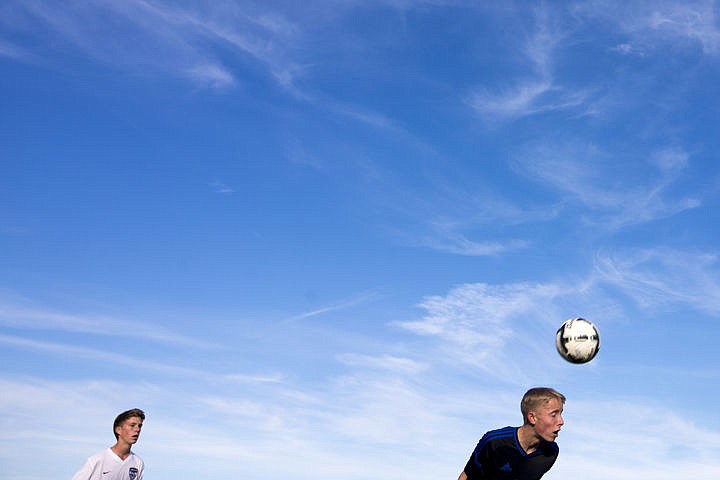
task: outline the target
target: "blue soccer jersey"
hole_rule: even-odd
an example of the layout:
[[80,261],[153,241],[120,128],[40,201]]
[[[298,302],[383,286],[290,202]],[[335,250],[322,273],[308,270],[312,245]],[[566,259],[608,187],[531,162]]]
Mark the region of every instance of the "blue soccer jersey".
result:
[[536,450],[528,455],[520,446],[517,434],[518,427],[507,427],[487,432],[479,442],[465,467],[464,471],[469,480],[538,480],[552,467],[558,455],[559,451],[557,444],[553,442],[542,441]]

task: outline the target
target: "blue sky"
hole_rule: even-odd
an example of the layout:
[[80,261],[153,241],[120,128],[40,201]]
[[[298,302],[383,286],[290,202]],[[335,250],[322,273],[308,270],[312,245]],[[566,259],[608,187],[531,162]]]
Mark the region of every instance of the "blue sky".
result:
[[[112,443],[111,420],[124,409],[140,406],[149,414],[137,451],[145,460],[150,478],[455,479],[484,431],[521,422],[518,399],[531,386],[551,385],[568,396],[558,462],[545,479],[564,479],[581,470],[585,480],[720,478],[720,421],[717,415],[720,299],[719,234],[720,3],[709,1],[506,2],[369,0],[226,2],[138,0],[65,1],[6,0],[0,7],[0,472],[6,480],[69,479],[88,455]],[[587,317],[601,329],[601,353],[588,365],[570,365],[554,351],[554,332],[565,319]]]

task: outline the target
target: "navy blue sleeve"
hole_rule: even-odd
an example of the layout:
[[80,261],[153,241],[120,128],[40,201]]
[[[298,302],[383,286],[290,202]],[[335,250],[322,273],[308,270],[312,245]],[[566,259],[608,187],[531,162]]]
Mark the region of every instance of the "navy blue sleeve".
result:
[[464,471],[469,480],[481,480],[486,477],[486,472],[492,471],[490,460],[488,453],[488,440],[487,435],[481,439],[469,459],[464,469]]

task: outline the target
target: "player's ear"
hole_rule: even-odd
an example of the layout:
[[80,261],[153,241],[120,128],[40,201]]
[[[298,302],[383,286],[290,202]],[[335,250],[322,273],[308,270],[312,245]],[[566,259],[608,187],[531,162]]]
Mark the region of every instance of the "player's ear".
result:
[[537,420],[537,419],[536,415],[534,411],[530,411],[527,415],[528,422],[529,424],[534,426]]

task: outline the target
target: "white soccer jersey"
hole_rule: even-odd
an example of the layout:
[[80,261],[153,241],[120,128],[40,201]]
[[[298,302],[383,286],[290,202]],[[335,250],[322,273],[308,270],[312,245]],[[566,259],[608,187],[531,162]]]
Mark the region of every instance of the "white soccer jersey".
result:
[[141,458],[131,452],[130,454],[124,461],[119,457],[109,448],[90,456],[82,467],[72,478],[72,480],[142,480],[143,476],[144,464]]

